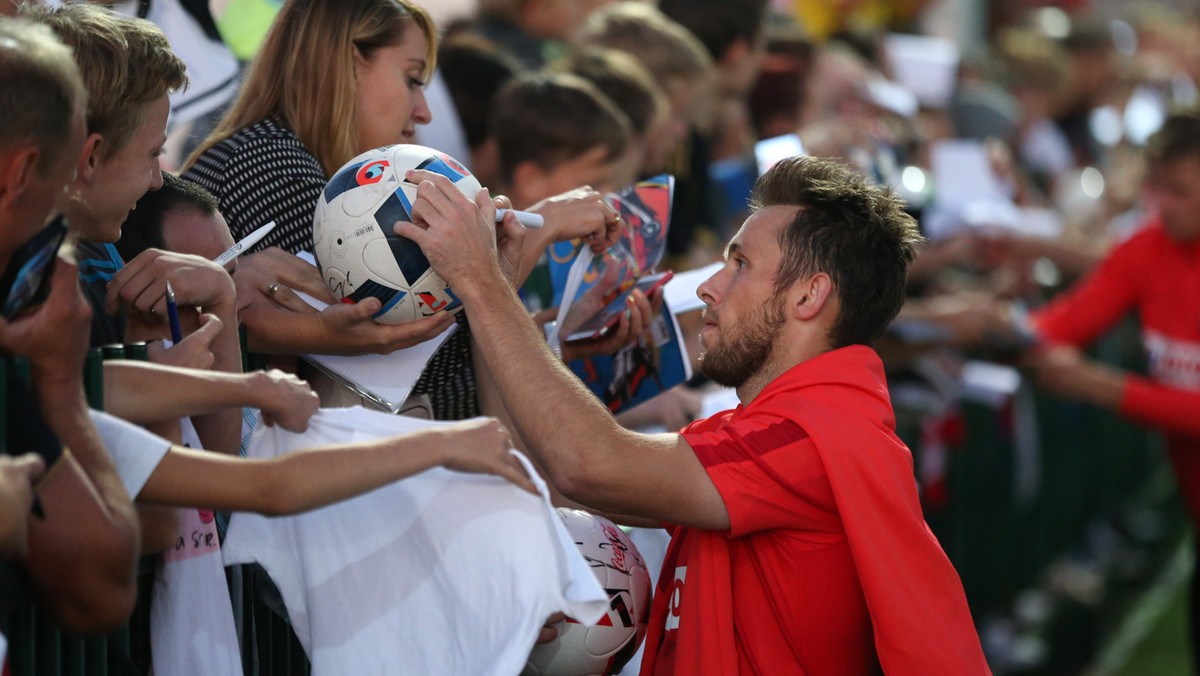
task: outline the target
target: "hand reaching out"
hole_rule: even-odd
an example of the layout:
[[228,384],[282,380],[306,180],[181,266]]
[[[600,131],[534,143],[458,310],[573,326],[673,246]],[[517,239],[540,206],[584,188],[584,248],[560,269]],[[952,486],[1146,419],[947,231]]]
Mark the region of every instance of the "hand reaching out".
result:
[[1086,358],[1082,352],[1073,346],[1058,345],[1033,350],[1022,360],[1022,366],[1033,372],[1039,385],[1061,396],[1076,399],[1113,410],[1119,406],[1124,387],[1124,375],[1119,371]]
[[563,337],[571,335],[585,323],[607,307],[617,294],[622,269],[617,264],[605,264],[603,268],[602,276],[594,282],[592,286],[573,302],[563,318],[560,330]]
[[[526,231],[519,255],[508,251],[514,247],[510,244],[501,247],[502,263],[519,271],[516,276],[508,275],[516,287],[525,281],[545,248],[554,242],[583,239],[598,256],[618,241],[626,227],[617,210],[607,203],[600,193],[589,187],[582,187],[543,200],[526,209],[542,216],[544,221],[543,227]],[[497,208],[513,208],[508,197],[497,196],[493,201]]]
[[551,242],[582,239],[590,245],[595,253],[601,253],[619,240],[624,230],[625,224],[616,209],[607,203],[599,192],[590,187],[581,187],[540,201],[527,210],[543,216],[544,225],[537,234],[539,251]]
[[296,290],[331,305],[335,300],[322,278],[317,267],[300,258],[277,247],[272,247],[241,258],[233,276],[236,282],[239,310],[256,302],[269,303],[295,312],[316,313],[315,309],[295,294]]
[[[538,257],[538,252],[527,248],[526,243],[531,238],[527,237],[528,231],[514,213],[506,213],[502,220],[498,223],[496,232],[498,261],[505,276],[514,289],[519,288],[527,278]],[[507,197],[498,196],[492,200],[497,209],[512,209],[511,201]]]
[[418,183],[417,195],[411,209],[413,223],[397,222],[394,227],[395,232],[416,242],[435,270],[461,297],[476,288],[492,286],[505,275],[497,259],[497,245],[494,219],[495,207],[486,188],[481,190],[474,202],[463,195],[445,176],[425,171],[408,171],[407,179]]
[[653,303],[638,289],[634,289],[627,299],[626,312],[622,314],[617,324],[612,327],[603,335],[595,339],[566,342],[562,344],[564,361],[568,362],[573,360],[591,356],[615,354],[628,345],[640,339],[651,340],[649,333],[651,323],[657,314],[656,304],[661,308],[661,291],[655,293]]
[[215,361],[212,344],[225,325],[217,316],[205,313],[199,316],[199,328],[189,333],[178,343],[169,348],[165,348],[162,343],[157,341],[150,343],[149,354],[150,361],[171,366],[193,368],[206,370],[212,368]]
[[320,405],[319,397],[307,383],[294,375],[275,369],[259,372],[255,386],[265,393],[264,402],[260,407],[264,423],[272,426],[277,424],[286,430],[297,433],[307,430],[309,421]]
[[209,311],[232,310],[236,302],[236,289],[230,276],[223,267],[202,257],[148,248],[136,257],[115,274],[107,289],[106,309],[111,315],[119,309],[157,317],[166,317],[166,283],[170,280],[179,306],[199,306]]
[[250,349],[264,352],[305,353],[340,355],[385,354],[421,343],[433,338],[454,324],[454,317],[448,313],[440,313],[408,323],[393,325],[376,322],[372,317],[382,306],[378,299],[371,297],[356,303],[335,303],[327,288],[323,295],[331,302],[320,311],[297,296],[289,284],[308,285],[312,280],[297,279],[316,273],[316,268],[285,252],[273,254],[268,250],[259,254],[258,264],[240,268],[235,275],[242,312],[240,318],[249,331]]
[[490,474],[502,477],[518,487],[535,494],[537,490],[519,460],[512,453],[513,444],[507,431],[498,420],[490,418],[478,418],[459,422],[444,429],[446,458],[441,464],[447,469],[460,472]]
[[328,354],[362,354],[366,353],[385,354],[424,342],[440,334],[454,323],[454,315],[444,312],[408,323],[393,325],[378,323],[371,318],[381,307],[380,301],[372,297],[355,304],[334,303],[323,310],[316,316],[330,339],[327,343],[330,347]]

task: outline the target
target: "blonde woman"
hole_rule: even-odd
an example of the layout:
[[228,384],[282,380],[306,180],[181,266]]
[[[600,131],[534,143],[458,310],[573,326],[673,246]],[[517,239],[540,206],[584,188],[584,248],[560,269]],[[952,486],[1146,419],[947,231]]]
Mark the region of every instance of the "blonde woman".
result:
[[354,156],[375,147],[412,141],[416,126],[432,119],[422,89],[435,68],[436,40],[434,25],[425,10],[404,0],[291,0],[281,9],[249,71],[239,96],[228,114],[185,163],[184,176],[213,192],[236,240],[271,220],[278,225],[256,248],[278,246],[292,253],[312,249],[312,214],[322,188],[335,171]]
[[[436,31],[426,11],[406,0],[288,0],[280,11],[252,65],[242,91],[226,117],[186,163],[183,175],[213,192],[236,240],[269,221],[278,225],[256,248],[278,247],[290,253],[312,249],[312,214],[327,180],[350,158],[375,147],[412,141],[416,127],[432,120],[423,89],[435,67]],[[241,259],[237,274],[240,303],[247,294],[252,298],[240,317],[248,329],[250,349],[263,352],[349,354],[386,353],[427,340],[447,329],[454,319],[444,313],[403,325],[379,325],[371,319],[380,302],[372,297],[354,305],[334,304],[317,315],[297,306],[288,286],[327,296],[318,278],[294,259],[275,252]],[[412,392],[429,397],[435,419],[458,419],[480,414],[470,354],[470,334],[465,325],[440,347]],[[545,231],[567,239],[597,232],[604,236],[614,214],[596,198],[595,204],[579,205],[570,218],[549,218]]]
[[[290,291],[294,288],[332,302],[315,268],[289,254],[312,250],[312,215],[326,181],[347,161],[364,151],[389,144],[413,142],[415,127],[431,120],[423,88],[435,68],[437,34],[426,10],[405,0],[288,0],[280,10],[249,70],[239,96],[223,120],[185,163],[183,176],[212,191],[235,240],[273,220],[278,226],[253,250],[268,252],[242,258],[236,278],[251,349],[259,352],[347,354],[386,353],[428,340],[449,327],[454,318],[443,314],[402,325],[382,325],[371,320],[379,302],[372,298],[355,305],[335,304],[315,314]],[[441,415],[456,418],[475,414],[476,408],[451,405]],[[462,373],[461,357],[446,371]]]

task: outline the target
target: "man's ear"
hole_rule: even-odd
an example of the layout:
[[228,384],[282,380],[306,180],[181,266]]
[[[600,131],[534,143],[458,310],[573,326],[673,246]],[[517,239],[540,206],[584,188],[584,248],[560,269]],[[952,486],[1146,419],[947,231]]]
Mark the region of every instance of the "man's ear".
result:
[[91,183],[94,179],[100,163],[100,154],[104,149],[105,141],[102,135],[94,132],[87,136],[80,152],[76,173],[76,180],[85,183]]
[[40,151],[34,144],[14,148],[0,155],[0,202],[0,207],[6,211],[19,201],[29,186],[35,179],[38,168],[38,163],[41,156]]
[[805,321],[812,320],[829,304],[834,302],[834,292],[832,279],[827,273],[821,272],[796,282],[788,296],[794,317]]

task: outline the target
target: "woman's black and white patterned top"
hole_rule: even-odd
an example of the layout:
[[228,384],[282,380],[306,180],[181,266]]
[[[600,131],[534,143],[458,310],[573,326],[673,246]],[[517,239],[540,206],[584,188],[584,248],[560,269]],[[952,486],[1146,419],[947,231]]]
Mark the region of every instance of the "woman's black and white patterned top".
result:
[[[215,195],[235,240],[239,240],[273,219],[277,224],[271,233],[249,250],[255,252],[275,245],[289,252],[312,251],[312,232],[313,214],[327,180],[321,165],[296,136],[278,117],[272,117],[245,128],[205,152],[182,176],[203,186]],[[474,417],[480,414],[470,349],[470,330],[462,312],[459,318],[460,328],[435,353],[413,389],[414,394],[429,396],[435,420],[453,420]]]
[[277,227],[249,251],[256,251],[275,246],[292,253],[312,250],[312,233],[313,213],[327,179],[319,162],[304,146],[298,137],[278,117],[271,117],[241,130],[206,151],[182,176],[199,184],[214,194],[235,240],[239,240],[273,219]]
[[471,353],[471,332],[465,311],[457,315],[458,329],[440,346],[426,366],[412,391],[413,395],[425,395],[429,397],[434,420],[461,420],[481,415]]

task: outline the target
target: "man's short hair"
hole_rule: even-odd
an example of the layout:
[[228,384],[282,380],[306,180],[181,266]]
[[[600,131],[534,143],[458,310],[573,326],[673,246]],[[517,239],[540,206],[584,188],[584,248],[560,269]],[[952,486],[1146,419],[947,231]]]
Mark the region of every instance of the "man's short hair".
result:
[[1148,139],[1145,149],[1145,156],[1147,163],[1155,165],[1168,164],[1184,158],[1192,158],[1200,160],[1200,108],[1191,107],[1174,111],[1170,113],[1159,129]]
[[173,212],[191,210],[210,216],[218,212],[218,202],[214,195],[198,184],[164,171],[162,188],[148,192],[140,198],[122,226],[121,236],[115,245],[124,260],[129,261],[148,248],[167,249],[163,227],[167,216]]
[[794,219],[780,233],[781,260],[774,282],[776,293],[782,293],[803,276],[824,272],[832,278],[840,305],[839,316],[829,335],[835,348],[856,344],[869,344],[879,337],[898,313],[904,301],[908,270],[923,239],[914,220],[904,209],[904,203],[887,188],[868,183],[863,176],[841,164],[812,157],[796,157],[780,161],[755,182],[750,203],[753,209],[778,205],[795,205],[800,207]]
[[26,2],[21,9],[21,14],[47,25],[72,49],[89,96],[87,116],[87,133],[98,133],[105,137],[104,156],[109,156],[123,148],[142,121],[146,106],[167,94],[185,86],[187,81],[185,64],[174,54],[163,32],[152,23],[143,19],[123,17],[105,8],[85,3],[71,3],[56,9]]
[[633,56],[618,50],[598,47],[573,51],[550,65],[553,70],[574,74],[590,82],[618,106],[628,117],[632,131],[639,139],[644,136],[658,118],[667,115],[668,105],[664,91],[655,81],[647,69]]
[[763,29],[763,20],[767,6],[767,0],[660,0],[659,7],[664,14],[673,19],[695,35],[709,52],[714,61],[719,61],[733,44],[742,39],[748,44],[754,44]]
[[74,116],[87,104],[87,94],[70,50],[47,27],[22,19],[0,18],[0,120],[0,148],[7,148],[17,143],[34,143],[39,149],[38,171],[43,173],[56,165],[64,146],[70,138]]
[[702,43],[691,32],[650,4],[634,0],[627,0],[602,7],[589,15],[576,39],[581,46],[598,46],[621,50],[634,56],[645,65],[655,79],[666,88],[677,82],[694,82],[705,76],[713,67],[712,58]]
[[516,166],[529,160],[547,171],[582,156],[594,148],[603,147],[606,151],[606,159],[611,160],[623,154],[631,140],[630,124],[626,115],[593,85],[580,77],[564,73],[531,73],[518,76],[506,84],[497,95],[489,123],[490,132],[496,138],[501,172],[506,181],[511,181]]
[[514,25],[519,21],[522,10],[525,4],[525,0],[478,0],[478,7],[479,15],[489,19],[503,21]]

